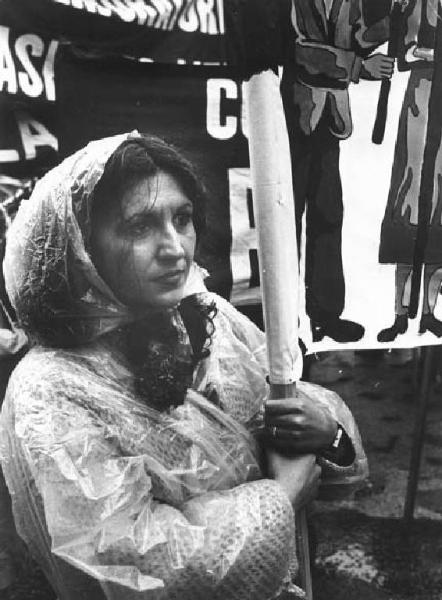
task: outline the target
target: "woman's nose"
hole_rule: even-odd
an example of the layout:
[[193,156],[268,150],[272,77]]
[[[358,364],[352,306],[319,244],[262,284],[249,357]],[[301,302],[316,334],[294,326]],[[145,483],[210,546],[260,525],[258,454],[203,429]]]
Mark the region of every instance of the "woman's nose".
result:
[[159,256],[162,258],[180,258],[184,256],[184,249],[182,245],[180,236],[173,224],[173,223],[166,225],[162,233],[161,241],[159,247]]

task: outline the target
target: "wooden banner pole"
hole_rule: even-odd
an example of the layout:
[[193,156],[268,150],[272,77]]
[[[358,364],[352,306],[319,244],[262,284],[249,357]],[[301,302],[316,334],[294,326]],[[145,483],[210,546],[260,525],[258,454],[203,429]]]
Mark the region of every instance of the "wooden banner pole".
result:
[[[270,396],[274,398],[296,396],[296,382],[302,374],[302,357],[298,344],[298,315],[299,275],[294,204],[289,144],[279,87],[279,79],[273,71],[269,70],[251,77],[246,86],[246,101],[253,200],[257,233],[264,320],[266,332],[269,364]],[[313,600],[306,513],[303,509],[296,516],[299,544],[298,550],[300,565],[301,583],[309,600]]]

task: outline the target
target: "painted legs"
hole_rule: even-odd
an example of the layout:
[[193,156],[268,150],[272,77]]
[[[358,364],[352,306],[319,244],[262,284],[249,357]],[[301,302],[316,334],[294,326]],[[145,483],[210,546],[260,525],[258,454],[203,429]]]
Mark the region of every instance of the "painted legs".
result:
[[[380,331],[377,337],[379,342],[389,342],[394,341],[399,334],[403,334],[407,330],[408,324],[408,311],[410,296],[412,265],[398,264],[396,268],[395,285],[396,292],[395,303],[395,321],[391,326]],[[420,322],[419,333],[424,333],[428,331],[438,337],[442,337],[442,322],[434,317],[434,312],[439,292],[441,288],[442,280],[442,265],[425,265],[423,288],[424,292],[421,321]]]

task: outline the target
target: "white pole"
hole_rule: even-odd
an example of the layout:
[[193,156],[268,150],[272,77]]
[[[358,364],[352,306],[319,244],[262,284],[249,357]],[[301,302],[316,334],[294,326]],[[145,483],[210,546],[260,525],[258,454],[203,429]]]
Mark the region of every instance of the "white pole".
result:
[[268,353],[271,383],[281,385],[290,384],[299,380],[302,370],[302,357],[298,345],[298,305],[299,283],[295,217],[289,145],[279,88],[279,78],[271,71],[266,71],[252,77],[246,84],[246,96],[249,130],[249,147],[255,218],[258,240],[258,249],[265,324],[268,343]]
[[[289,145],[279,86],[279,79],[273,71],[269,70],[251,77],[246,86],[246,98],[249,128],[249,147],[253,198],[258,241],[258,253],[269,366],[269,375],[272,397],[288,397],[296,394],[296,382],[302,374],[302,357],[298,343],[298,317],[299,277],[294,204]],[[308,600],[313,600],[306,515],[305,509],[298,512],[297,523],[301,580]]]

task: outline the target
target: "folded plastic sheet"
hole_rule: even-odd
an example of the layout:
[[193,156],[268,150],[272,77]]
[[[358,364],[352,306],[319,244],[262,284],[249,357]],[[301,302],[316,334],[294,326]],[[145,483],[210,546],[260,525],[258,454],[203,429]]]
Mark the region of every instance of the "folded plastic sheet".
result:
[[[255,441],[242,423],[192,390],[183,405],[163,414],[140,403],[130,392],[130,376],[107,348],[98,345],[86,352],[66,352],[35,349],[29,352],[12,377],[1,416],[2,464],[12,497],[18,530],[47,572],[61,598],[78,597],[78,570],[99,584],[105,598],[125,598],[141,592],[143,598],[273,598],[282,588],[294,559],[293,511],[287,498],[277,483],[262,478]],[[95,598],[96,590],[84,582],[84,598]]]
[[[11,380],[1,418],[1,451],[3,468],[12,496],[18,530],[46,571],[60,598],[169,598],[271,599],[277,595],[295,572],[293,511],[278,483],[261,478],[259,452],[251,432],[260,427],[263,403],[266,396],[263,336],[255,327],[219,297],[216,328],[210,357],[203,362],[195,375],[195,391],[189,391],[186,403],[164,414],[144,405],[133,395],[131,375],[106,345],[97,343],[85,351],[54,351],[35,348],[23,359]],[[338,396],[322,388],[300,383],[301,389],[328,407],[352,438],[357,458],[349,468],[324,463],[324,479],[341,485],[358,483],[366,473],[366,462],[353,418]],[[199,394],[210,385],[217,389],[219,402],[216,406]]]

